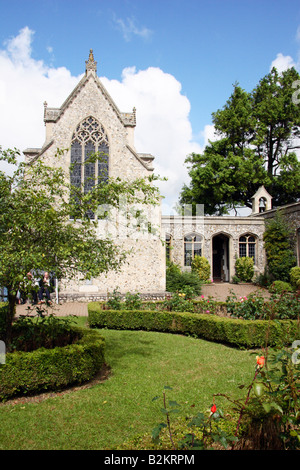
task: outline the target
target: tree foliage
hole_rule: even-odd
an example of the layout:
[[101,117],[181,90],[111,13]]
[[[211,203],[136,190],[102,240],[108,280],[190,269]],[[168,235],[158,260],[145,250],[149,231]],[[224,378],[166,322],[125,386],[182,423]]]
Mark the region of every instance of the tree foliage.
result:
[[[140,179],[130,182],[111,178],[98,184],[94,184],[88,194],[71,186],[67,177],[59,162],[65,151],[58,151],[56,157],[57,165],[49,167],[39,159],[30,165],[18,163],[20,152],[15,149],[3,150],[0,146],[0,159],[15,166],[12,175],[0,171],[0,285],[8,290],[9,311],[6,321],[6,340],[9,344],[11,325],[13,319],[17,292],[30,270],[54,272],[57,279],[68,279],[79,275],[83,278],[90,278],[111,270],[118,270],[126,256],[126,252],[108,236],[100,238],[97,233],[98,220],[87,216],[92,212],[96,215],[98,207],[103,205],[118,209],[122,198],[126,197],[128,204],[155,204],[158,200],[158,190],[149,179]],[[93,159],[98,158],[97,154],[92,156]],[[102,212],[101,219],[107,214]]]
[[202,154],[191,154],[185,161],[189,165],[190,185],[183,187],[180,197],[180,204],[204,204],[206,214],[223,214],[240,204],[251,207],[251,198],[260,185],[264,185],[272,195],[274,207],[296,201],[300,191],[300,164],[294,151],[300,146],[296,143],[300,136],[300,108],[292,99],[294,91],[293,84],[300,78],[294,67],[280,74],[274,69],[262,79],[252,92],[248,93],[236,83],[233,88],[233,92],[223,108],[213,113],[212,118],[218,140],[209,143]]
[[266,253],[268,269],[270,275],[272,279],[288,282],[290,281],[290,273],[291,269],[296,263],[296,259],[294,251],[294,242],[293,233],[287,222],[280,213],[277,212],[275,217],[269,221],[267,221],[266,229],[263,236]]

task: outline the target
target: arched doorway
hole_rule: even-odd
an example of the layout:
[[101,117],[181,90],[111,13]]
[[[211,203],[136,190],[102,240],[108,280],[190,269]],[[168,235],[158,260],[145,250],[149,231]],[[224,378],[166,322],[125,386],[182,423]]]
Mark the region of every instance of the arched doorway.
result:
[[224,234],[219,234],[214,236],[212,240],[212,273],[214,282],[229,282],[230,277],[229,266],[229,237]]

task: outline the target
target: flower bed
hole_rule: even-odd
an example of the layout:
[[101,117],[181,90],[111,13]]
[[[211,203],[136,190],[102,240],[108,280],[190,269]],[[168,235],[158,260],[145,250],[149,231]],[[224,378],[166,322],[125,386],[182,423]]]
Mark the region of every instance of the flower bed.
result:
[[234,294],[228,295],[226,302],[217,301],[212,297],[205,299],[203,295],[197,300],[183,293],[175,293],[166,295],[165,301],[142,301],[138,294],[133,295],[134,301],[131,302],[123,301],[119,298],[108,302],[98,302],[103,310],[149,310],[186,312],[206,314],[213,314],[224,317],[230,317],[248,320],[268,319],[293,320],[300,318],[300,296],[295,292],[285,292],[278,294],[272,294],[270,298],[265,298],[262,294],[255,292],[251,293],[247,296],[238,297]]

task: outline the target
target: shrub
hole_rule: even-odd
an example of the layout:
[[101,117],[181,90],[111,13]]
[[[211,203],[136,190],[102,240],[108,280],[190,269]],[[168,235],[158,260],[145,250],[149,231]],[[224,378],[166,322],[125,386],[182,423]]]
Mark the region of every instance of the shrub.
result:
[[118,288],[115,288],[112,293],[108,293],[108,299],[107,304],[108,308],[115,310],[117,310],[121,308],[122,303],[122,296],[120,292],[119,293]]
[[192,271],[197,273],[201,281],[206,281],[210,278],[210,274],[211,270],[210,269],[210,265],[208,261],[205,257],[197,255],[196,255],[193,260],[191,265]]
[[52,314],[48,315],[38,314],[34,317],[25,315],[21,316],[15,321],[12,334],[12,341],[10,346],[10,350],[24,351],[28,352],[43,347],[48,349],[60,346],[64,346],[72,343],[78,339],[74,330],[71,326],[72,320],[70,317],[60,318]]
[[272,282],[272,280],[269,274],[267,269],[265,268],[263,273],[259,273],[255,278],[253,282],[254,284],[262,287],[266,287],[270,285]]
[[246,320],[253,320],[262,319],[264,315],[265,300],[261,295],[256,293],[252,293],[247,297],[245,296],[237,298],[237,297],[234,293],[226,298],[227,312],[230,313],[232,317],[237,318],[242,318]]
[[254,292],[247,297],[240,297],[238,300],[235,294],[228,296],[226,301],[227,311],[233,318],[241,318],[247,320],[270,320],[297,320],[300,316],[300,302],[297,295],[293,293],[273,294],[269,300],[264,299],[262,295]]
[[233,277],[232,275],[232,283],[234,284],[238,284],[240,281],[241,283],[241,281],[238,276],[234,275]]
[[251,282],[252,279],[254,275],[254,263],[253,258],[249,257],[241,257],[236,260],[235,266],[236,276],[243,282]]
[[300,316],[300,301],[298,296],[294,293],[283,293],[281,294],[272,294],[270,301],[266,305],[266,318],[286,319],[299,320]]
[[291,285],[295,288],[300,288],[300,267],[298,266],[296,266],[292,268],[290,272],[290,281]]
[[137,309],[141,308],[142,304],[142,300],[139,293],[133,294],[129,293],[128,291],[125,295],[124,301],[123,298],[124,297],[118,290],[118,288],[114,288],[113,293],[108,293],[108,300],[106,304],[107,308],[110,309],[115,310],[119,310],[124,308],[128,310]]
[[245,320],[244,321],[207,314],[199,314],[184,312],[177,312],[136,310],[130,311],[122,310],[118,311],[106,310],[101,310],[101,305],[97,302],[92,302],[88,304],[88,320],[91,328],[105,328],[131,330],[139,330],[156,331],[190,335],[212,341],[231,345],[244,348],[255,348],[265,346],[267,342],[270,345],[275,345],[281,343],[286,336],[290,336],[294,339],[299,337],[299,329],[297,321],[272,321],[258,320],[254,322]]
[[293,289],[292,288],[291,284],[284,281],[276,280],[278,281],[275,281],[270,285],[268,290],[269,290],[270,293],[274,293],[281,294],[285,292],[292,292]]
[[193,302],[194,308],[193,312],[196,313],[201,313],[218,314],[222,316],[226,316],[227,312],[226,303],[224,302],[215,301],[211,296],[207,299],[204,299],[204,296],[201,296],[201,300],[194,300]]
[[14,352],[6,355],[6,363],[0,366],[0,399],[3,400],[19,395],[39,393],[48,390],[57,390],[73,384],[82,383],[92,378],[101,368],[104,364],[104,356],[105,342],[98,332],[74,327],[74,334],[78,336],[78,341],[74,344],[63,347],[56,347],[52,349],[41,348],[31,352]]
[[196,273],[192,272],[181,272],[180,268],[173,264],[167,268],[166,273],[166,290],[169,292],[183,292],[188,288],[192,289],[196,296],[201,294],[201,282],[199,277]]
[[289,282],[290,278],[290,270],[296,264],[296,260],[293,249],[293,237],[291,229],[284,218],[277,212],[275,218],[268,221],[265,232],[263,236],[267,259],[269,273],[274,280],[280,280]]
[[180,266],[172,262],[167,262],[167,273],[172,274],[181,274],[181,270]]
[[163,304],[163,309],[170,311],[193,312],[194,310],[194,305],[190,298],[183,292],[181,293],[174,293],[171,297],[166,299]]
[[250,398],[250,388],[247,396],[249,397],[248,406],[243,408],[241,412],[244,412],[243,423],[244,430],[241,437],[244,444],[243,449],[268,450],[295,450],[299,449],[300,440],[299,423],[300,401],[298,392],[300,376],[300,371],[299,364],[295,363],[293,349],[297,347],[297,341],[291,345],[278,350],[271,351],[267,359],[267,368],[256,375],[251,385],[254,393]]
[[125,309],[131,310],[140,308],[142,304],[142,301],[139,294],[138,293],[134,294],[127,292],[125,296],[125,300],[124,305],[125,303]]

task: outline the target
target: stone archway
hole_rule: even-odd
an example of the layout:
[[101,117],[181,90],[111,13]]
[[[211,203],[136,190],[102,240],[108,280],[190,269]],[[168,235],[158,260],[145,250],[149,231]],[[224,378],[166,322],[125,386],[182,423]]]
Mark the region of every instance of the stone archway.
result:
[[226,234],[218,234],[213,237],[212,242],[212,274],[214,282],[229,282],[230,278],[230,272],[229,265],[230,267],[229,238]]

